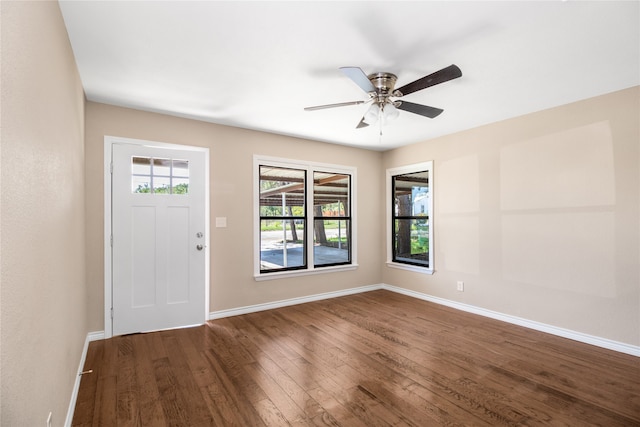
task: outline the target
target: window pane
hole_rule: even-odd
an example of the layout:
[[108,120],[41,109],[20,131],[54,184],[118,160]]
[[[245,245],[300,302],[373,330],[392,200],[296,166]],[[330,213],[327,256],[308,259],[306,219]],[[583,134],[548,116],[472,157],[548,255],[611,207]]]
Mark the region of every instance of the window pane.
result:
[[189,178],[189,166],[187,160],[180,160],[172,159],[172,177]]
[[154,174],[153,181],[153,192],[156,194],[170,194],[170,177],[159,177]]
[[394,189],[395,215],[400,217],[405,216],[428,216],[429,202],[430,198],[428,178],[428,171],[424,171],[408,174],[395,176],[393,181]]
[[394,261],[401,261],[428,266],[429,260],[429,222],[427,217],[423,219],[396,219],[394,223]]
[[321,172],[314,172],[314,216],[330,217],[341,216],[341,217],[350,216],[349,196],[350,194],[350,175]]
[[260,216],[291,216],[301,218],[305,216],[304,208],[305,188],[305,179],[306,171],[302,170],[264,166],[260,166]]
[[277,271],[283,269],[289,269],[302,268],[306,267],[306,252],[304,249],[304,220],[298,219],[293,219],[289,220],[261,220],[260,245],[260,269],[262,272]]
[[172,194],[184,195],[188,194],[189,184],[189,179],[187,178],[172,178]]
[[151,176],[132,176],[132,193],[151,193]]
[[146,175],[151,176],[151,159],[147,157],[132,157],[132,174],[137,175]]
[[153,176],[164,176],[169,177],[171,174],[171,159],[165,159],[153,158]]
[[322,219],[314,219],[314,266],[349,263],[351,258],[350,255],[350,220]]

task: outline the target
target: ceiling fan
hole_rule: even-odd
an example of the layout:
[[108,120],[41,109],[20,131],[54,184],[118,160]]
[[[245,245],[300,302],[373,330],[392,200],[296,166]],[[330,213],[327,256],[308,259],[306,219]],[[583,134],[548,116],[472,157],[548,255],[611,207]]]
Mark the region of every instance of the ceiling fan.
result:
[[393,89],[397,80],[397,75],[386,72],[380,72],[367,75],[358,67],[340,67],[341,71],[368,94],[369,100],[354,101],[308,107],[304,108],[305,111],[313,111],[323,109],[362,104],[371,102],[371,105],[355,128],[361,128],[369,126],[381,118],[385,120],[394,118],[399,115],[399,109],[430,118],[435,118],[444,111],[442,109],[400,100],[395,100],[391,98],[399,98],[409,94],[462,76],[461,70],[455,65],[451,65],[405,85],[397,89]]

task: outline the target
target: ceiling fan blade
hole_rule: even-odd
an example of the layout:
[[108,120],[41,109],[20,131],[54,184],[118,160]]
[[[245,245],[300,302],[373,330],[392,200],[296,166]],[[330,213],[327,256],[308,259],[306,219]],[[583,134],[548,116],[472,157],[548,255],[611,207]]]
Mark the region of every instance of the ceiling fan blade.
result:
[[395,105],[398,109],[410,112],[430,118],[434,118],[441,114],[444,110],[437,108],[419,104],[403,101],[395,101],[400,103],[400,105]]
[[366,102],[367,101],[350,101],[352,102],[347,102],[331,104],[315,106],[307,107],[304,108],[305,111],[312,111],[331,108],[347,106],[362,104]]
[[355,83],[364,91],[368,93],[377,91],[373,85],[363,70],[358,67],[341,67],[340,70]]
[[356,129],[359,129],[370,126],[369,125],[369,124],[364,121],[366,119],[363,117],[356,127]]
[[462,76],[461,70],[455,65],[451,65],[417,80],[401,87],[396,90],[402,94],[401,96],[405,95],[451,80]]

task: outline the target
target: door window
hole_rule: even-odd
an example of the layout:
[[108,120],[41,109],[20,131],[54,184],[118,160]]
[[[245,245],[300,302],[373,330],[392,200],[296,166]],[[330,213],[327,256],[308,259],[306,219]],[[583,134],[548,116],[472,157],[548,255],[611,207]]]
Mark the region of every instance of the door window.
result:
[[169,194],[184,195],[188,194],[189,186],[189,160],[133,156],[131,162],[131,187],[133,193],[146,194]]

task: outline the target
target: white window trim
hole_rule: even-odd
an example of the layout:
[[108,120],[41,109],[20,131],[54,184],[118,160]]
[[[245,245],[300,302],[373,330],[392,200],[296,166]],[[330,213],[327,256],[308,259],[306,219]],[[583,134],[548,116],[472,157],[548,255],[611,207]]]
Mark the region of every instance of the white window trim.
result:
[[[253,197],[254,249],[254,280],[259,281],[272,280],[293,277],[353,270],[357,269],[357,202],[357,168],[343,165],[329,164],[260,155],[253,155]],[[260,273],[260,228],[259,189],[259,165],[298,169],[307,171],[305,194],[309,195],[313,194],[313,171],[348,174],[351,176],[350,195],[351,239],[351,263],[347,265],[317,267],[313,266],[313,227],[307,226],[305,230],[307,242],[312,242],[307,247],[307,269],[265,273]],[[313,203],[311,198],[311,203],[306,202],[307,216],[307,224],[313,224]]]
[[[386,232],[387,237],[386,242],[387,258],[386,265],[389,267],[421,273],[426,274],[433,274],[435,270],[434,267],[434,241],[433,236],[434,224],[433,199],[434,201],[433,172],[433,160],[425,162],[387,169],[386,172],[386,201],[387,209]],[[395,262],[393,260],[393,232],[392,225],[393,211],[394,207],[392,201],[393,190],[392,185],[392,176],[418,172],[428,170],[429,189],[431,196],[429,200],[429,267],[425,267]]]

